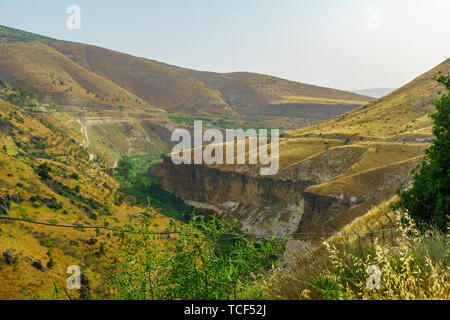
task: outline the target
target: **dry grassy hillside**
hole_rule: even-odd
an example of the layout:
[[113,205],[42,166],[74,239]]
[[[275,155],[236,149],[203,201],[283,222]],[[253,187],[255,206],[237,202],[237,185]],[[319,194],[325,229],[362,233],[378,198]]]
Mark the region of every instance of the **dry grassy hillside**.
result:
[[450,59],[448,59],[428,72],[418,77],[401,88],[383,98],[370,103],[347,114],[342,115],[330,120],[315,126],[287,133],[290,136],[319,135],[325,136],[340,135],[345,135],[363,137],[367,139],[383,139],[403,141],[421,141],[431,138],[431,129],[432,123],[428,115],[433,109],[432,102],[443,89],[437,82],[433,80],[440,72],[446,74],[450,73]]
[[84,106],[116,106],[121,105],[135,107],[151,108],[149,105],[109,80],[101,77],[77,64],[65,56],[44,43],[38,41],[22,42],[11,42],[3,40],[0,46],[1,65],[0,72],[0,78],[5,79],[16,87],[31,91],[37,95],[43,103]]
[[202,119],[209,126],[224,128],[233,128],[237,127],[294,129],[312,125],[348,111],[367,103],[371,98],[347,92],[303,84],[258,74],[244,73],[223,74],[195,71],[129,55],[90,45],[57,40],[11,28],[0,26],[0,79],[7,81],[11,86],[32,92],[43,105],[35,105],[37,109],[57,118],[70,129],[81,132],[90,153],[107,166],[112,166],[123,156],[166,152],[170,150],[170,132],[176,127],[192,126],[194,119]]
[[220,74],[182,69],[181,72],[202,82],[219,91],[226,102],[234,109],[244,114],[254,116],[278,116],[289,115],[297,117],[311,118],[315,118],[313,114],[316,111],[316,117],[325,119],[327,111],[332,112],[333,108],[341,111],[347,108],[344,112],[363,104],[367,103],[371,99],[367,97],[333,89],[326,89],[321,87],[294,82],[259,74],[255,74],[242,72],[238,73]]
[[[41,294],[52,292],[54,285],[63,289],[68,276],[65,271],[69,265],[79,265],[88,281],[83,281],[84,293],[93,298],[97,296],[102,272],[114,256],[120,245],[120,237],[113,232],[90,229],[58,228],[51,224],[120,227],[130,223],[128,217],[144,212],[144,208],[139,208],[127,203],[119,191],[119,185],[114,179],[101,172],[88,161],[88,154],[76,141],[82,140],[78,132],[61,126],[60,121],[45,114],[25,111],[0,99],[0,218],[16,218],[49,224],[49,226],[0,219],[0,276],[2,283],[0,290],[0,299],[46,298]],[[165,231],[169,224],[169,220],[156,214],[152,231]],[[43,179],[40,164],[48,164],[50,179]],[[77,290],[68,292],[74,298],[78,296]],[[67,298],[63,292],[62,298]]]
[[371,98],[342,91],[302,84],[268,76],[248,73],[219,74],[185,69],[150,60],[139,58],[105,49],[93,46],[81,44],[70,44],[49,40],[45,42],[83,66],[106,78],[111,80],[150,103],[158,107],[174,113],[195,116],[207,116],[238,117],[255,116],[264,120],[271,117],[293,117],[303,119],[323,120],[352,109],[368,102]]
[[[339,107],[349,110],[367,102],[372,99],[367,97],[347,92],[303,84],[263,75],[247,73],[222,74],[196,71],[177,67],[146,59],[139,58],[90,45],[76,44],[46,40],[48,44],[85,67],[104,77],[112,80],[124,88],[156,106],[175,113],[200,116],[211,115],[233,116],[241,114],[245,115],[270,116],[270,108],[282,104],[289,105],[291,110],[284,113],[285,117],[303,107],[335,107],[342,112]],[[303,116],[307,119],[308,115],[306,111]]]

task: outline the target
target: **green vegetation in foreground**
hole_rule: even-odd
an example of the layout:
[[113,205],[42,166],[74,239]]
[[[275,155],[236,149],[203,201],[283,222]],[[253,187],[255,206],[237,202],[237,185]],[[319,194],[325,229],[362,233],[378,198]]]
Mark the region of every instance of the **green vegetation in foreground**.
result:
[[[183,221],[187,221],[190,215],[193,211],[194,207],[185,204],[183,200],[164,189],[155,177],[149,177],[148,172],[150,167],[162,160],[162,154],[148,154],[144,155],[129,156],[121,159],[118,164],[118,169],[116,173],[116,178],[121,184],[121,188],[124,193],[128,195],[133,196],[140,205],[147,205],[149,198],[153,207],[160,209],[162,214],[168,217]],[[128,179],[125,179],[125,169],[128,173]]]
[[[167,241],[162,245],[157,243],[154,238],[146,233],[152,223],[153,209],[149,208],[145,218],[138,224],[139,228],[136,233],[124,233],[123,238],[123,245],[119,256],[109,269],[105,277],[105,296],[123,300],[200,300],[235,299],[261,299],[268,298],[264,279],[268,278],[275,270],[276,259],[282,252],[283,246],[274,239],[257,244],[247,240],[241,235],[237,234],[236,225],[232,225],[221,219],[214,218],[208,221],[203,220],[197,221],[192,220],[189,224],[183,224],[178,227],[179,235],[171,241]],[[228,233],[236,234],[236,241],[227,252],[218,249],[220,239]]]

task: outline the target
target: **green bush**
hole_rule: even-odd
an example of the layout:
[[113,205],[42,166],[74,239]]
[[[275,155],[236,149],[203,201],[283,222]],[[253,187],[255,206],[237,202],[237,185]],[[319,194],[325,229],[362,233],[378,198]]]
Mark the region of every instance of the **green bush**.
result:
[[50,248],[46,253],[49,259],[46,265],[47,268],[52,270],[55,265],[55,261],[53,256],[53,252]]
[[70,177],[74,180],[78,181],[79,179],[79,175],[76,173],[72,173]]
[[54,247],[54,243],[49,239],[42,239],[41,241],[40,239],[40,244],[45,247],[49,248],[53,248]]
[[51,178],[50,174],[49,174],[52,170],[47,163],[40,164],[37,170],[38,175],[40,176],[42,180],[50,180]]

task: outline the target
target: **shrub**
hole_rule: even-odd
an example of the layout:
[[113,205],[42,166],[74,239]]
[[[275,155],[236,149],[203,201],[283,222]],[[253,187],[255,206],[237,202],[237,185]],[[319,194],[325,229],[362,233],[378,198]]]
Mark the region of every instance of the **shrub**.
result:
[[53,269],[54,265],[55,265],[55,261],[53,257],[53,253],[51,249],[49,249],[46,254],[47,254],[47,255],[49,259],[49,260],[46,265],[47,268],[49,269]]
[[74,180],[78,181],[79,179],[79,175],[76,173],[72,173],[70,177]]
[[218,249],[218,243],[225,234],[236,232],[234,228],[226,222],[215,218],[210,221],[191,222],[190,224],[181,226],[180,234],[174,239],[163,243],[154,240],[152,235],[147,234],[151,224],[150,219],[145,218],[138,231],[123,234],[124,241],[119,258],[111,266],[105,280],[108,293],[118,299],[145,300],[164,300],[233,299],[241,297],[261,298],[263,294],[262,285],[252,286],[261,273],[270,269],[275,262],[273,257],[281,252],[281,245],[273,240],[262,243],[258,246],[241,236],[237,236],[234,243],[226,253]]
[[52,170],[47,163],[42,163],[44,164],[39,165],[37,171],[38,174],[42,180],[50,180],[51,178],[50,174],[49,174]]
[[50,240],[48,239],[42,239],[41,241],[40,239],[40,244],[45,247],[49,248],[53,248],[54,247],[54,243]]

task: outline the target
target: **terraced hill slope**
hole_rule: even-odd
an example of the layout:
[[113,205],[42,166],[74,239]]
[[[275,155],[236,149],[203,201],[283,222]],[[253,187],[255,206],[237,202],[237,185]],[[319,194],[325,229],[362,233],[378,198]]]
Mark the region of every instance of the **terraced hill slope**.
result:
[[300,232],[328,232],[338,230],[373,206],[391,198],[398,187],[407,188],[410,182],[408,172],[419,163],[432,138],[431,131],[432,122],[427,116],[433,109],[432,102],[442,89],[433,79],[439,72],[450,73],[450,59],[388,96],[345,114],[311,127],[283,133],[280,143],[280,172],[275,176],[261,177],[257,167],[248,165],[228,166],[183,165],[175,166],[168,155],[162,164],[154,168],[154,172],[167,188],[196,206],[212,208],[231,218],[237,218],[241,223],[243,229],[255,234],[274,235],[288,235]]

